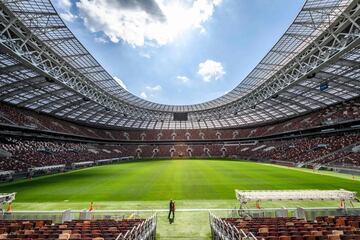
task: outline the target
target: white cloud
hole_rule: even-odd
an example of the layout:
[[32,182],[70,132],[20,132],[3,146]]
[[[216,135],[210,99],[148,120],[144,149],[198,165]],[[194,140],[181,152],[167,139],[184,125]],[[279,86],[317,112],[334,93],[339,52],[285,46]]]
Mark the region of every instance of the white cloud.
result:
[[58,0],[56,3],[59,9],[59,14],[61,18],[65,21],[70,22],[72,22],[78,17],[75,15],[71,12],[72,4],[71,0]]
[[147,86],[145,87],[147,91],[151,91],[152,92],[157,91],[161,91],[162,89],[163,88],[159,85],[154,85],[156,86]]
[[104,44],[108,42],[108,40],[104,37],[100,36],[102,37],[96,37],[94,38],[95,42]]
[[151,55],[147,53],[141,52],[138,54],[142,57],[143,57],[147,59],[151,59]]
[[58,0],[58,3],[59,7],[65,10],[70,10],[70,9],[72,6],[72,4],[70,0]]
[[156,97],[156,96],[162,89],[161,85],[157,85],[153,86],[146,86],[144,90],[140,93],[140,97],[142,97],[144,99],[148,99],[149,97],[152,98]]
[[117,43],[121,40],[133,46],[142,46],[148,43],[154,42],[159,45],[164,45],[175,40],[186,32],[193,29],[197,29],[201,32],[206,32],[203,25],[213,14],[215,8],[221,4],[222,0],[189,0],[185,1],[173,0],[138,0],[134,1],[120,0],[81,0],[76,3],[85,25],[91,32],[102,32],[113,42]]
[[148,96],[147,95],[145,92],[141,92],[140,95],[140,97],[144,98],[142,99],[147,99]]
[[72,22],[78,17],[74,15],[69,11],[65,11],[65,12],[60,13],[60,17],[64,20],[68,22]]
[[205,62],[199,64],[198,74],[202,77],[203,81],[208,82],[215,80],[221,79],[226,73],[224,70],[222,63],[207,59]]
[[184,76],[177,76],[176,79],[178,79],[180,82],[185,83],[189,82],[190,80],[188,77]]
[[128,90],[127,87],[123,81],[119,78],[115,76],[113,76],[114,80],[116,80],[116,81],[120,86],[126,90]]

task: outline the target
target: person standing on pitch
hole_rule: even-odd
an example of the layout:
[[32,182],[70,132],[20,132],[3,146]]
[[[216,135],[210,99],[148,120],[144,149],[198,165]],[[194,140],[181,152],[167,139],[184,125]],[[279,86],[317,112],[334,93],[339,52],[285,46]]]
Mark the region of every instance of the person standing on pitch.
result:
[[171,224],[174,222],[175,216],[175,201],[171,200],[170,199],[169,208],[169,212],[168,217],[170,225]]

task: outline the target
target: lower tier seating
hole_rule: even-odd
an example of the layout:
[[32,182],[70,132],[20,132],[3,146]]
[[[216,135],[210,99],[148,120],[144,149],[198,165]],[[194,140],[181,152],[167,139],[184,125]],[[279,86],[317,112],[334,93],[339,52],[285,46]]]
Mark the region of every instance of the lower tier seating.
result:
[[85,161],[91,161],[126,156],[126,150],[118,145],[108,145],[74,143],[70,143],[58,141],[53,142],[45,141],[22,140],[9,138],[6,143],[0,143],[0,151],[7,154],[3,156],[0,153],[0,171],[12,170],[18,172],[23,172],[32,167],[38,167],[61,164],[71,165],[71,163]]
[[300,137],[291,139],[277,139],[261,141],[252,141],[235,143],[202,143],[192,144],[171,142],[165,145],[145,144],[146,143],[123,144],[85,143],[74,142],[52,141],[24,140],[20,138],[7,138],[5,142],[0,142],[0,171],[5,171],[26,172],[29,168],[55,165],[62,164],[69,166],[74,163],[85,161],[94,161],[98,160],[133,156],[137,159],[168,158],[216,157],[223,158],[225,157],[266,161],[285,162],[290,165],[301,164],[314,167],[319,166],[333,166],[353,168],[360,168],[360,132],[346,133],[338,133],[328,135]]
[[11,220],[8,221],[4,220],[0,221],[0,239],[15,239],[19,240],[40,239],[49,240],[53,239],[68,240],[114,240],[120,235],[124,236],[129,231],[146,220],[140,219],[130,219],[128,220],[122,220],[118,221],[112,220],[76,220],[59,224],[55,224],[50,221],[35,220],[33,221]]
[[238,218],[223,218],[222,220],[226,223],[231,225],[242,231],[246,234],[252,233],[257,239],[286,240],[341,240],[360,239],[360,216],[322,216],[313,221],[307,221],[302,219],[282,217],[274,218],[254,218],[250,219]]

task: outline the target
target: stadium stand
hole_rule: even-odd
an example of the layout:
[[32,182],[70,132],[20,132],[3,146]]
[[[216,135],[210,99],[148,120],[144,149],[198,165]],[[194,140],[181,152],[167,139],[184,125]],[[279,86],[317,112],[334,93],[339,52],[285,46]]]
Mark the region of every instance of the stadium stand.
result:
[[130,141],[131,143],[126,143],[120,144],[115,142],[111,143],[68,142],[64,142],[57,140],[47,141],[34,139],[32,140],[24,140],[20,138],[6,138],[0,145],[0,157],[1,165],[0,170],[4,171],[11,170],[19,172],[24,172],[33,167],[39,167],[63,164],[69,166],[74,162],[91,161],[132,156],[138,159],[165,158],[186,158],[203,157],[207,158],[212,157],[223,158],[227,157],[263,161],[286,162],[290,165],[306,165],[317,168],[324,166],[333,166],[353,168],[360,168],[359,161],[359,155],[360,133],[344,132],[334,133],[303,137],[299,136],[272,139],[230,143],[220,141],[211,143],[209,142],[178,142],[167,141],[160,145],[148,143],[137,144],[144,141]]
[[240,155],[256,159],[266,159],[288,161],[292,161],[296,163],[301,162],[306,162],[315,161],[312,163],[325,163],[325,157],[329,157],[341,150],[345,149],[356,144],[360,141],[360,135],[358,134],[338,134],[331,136],[311,137],[295,138],[297,139],[274,141],[264,142],[260,142],[250,147],[249,146],[245,147],[240,150]]
[[50,142],[43,141],[27,140],[8,138],[6,143],[0,143],[0,149],[2,150],[2,154],[7,153],[7,156],[0,156],[0,170],[7,171],[5,170],[25,171],[29,168],[63,164],[67,165],[71,165],[71,163],[85,161],[90,161],[120,157],[125,157],[122,153],[122,148],[117,145],[112,146],[110,145],[86,144],[54,141]]
[[[258,239],[287,240],[313,240],[320,239],[339,240],[345,239],[347,240],[360,238],[360,216],[321,216],[312,221],[308,221],[301,219],[284,217],[270,218],[267,217],[247,219],[241,218],[224,218],[222,219],[214,217],[212,219],[212,225],[213,239],[216,239],[221,236],[229,237],[229,239],[242,239],[241,234],[248,236],[252,236]],[[234,228],[239,231],[233,231]]]
[[153,218],[146,219],[141,219],[107,220],[75,220],[58,224],[53,223],[49,220],[0,220],[0,239],[16,239],[20,240],[31,239],[56,239],[67,240],[71,239],[76,240],[111,240],[118,239],[116,240],[135,239],[154,239]]
[[360,120],[359,109],[360,106],[359,99],[353,100],[331,106],[317,112],[308,114],[278,123],[270,124],[260,127],[256,127],[235,129],[217,129],[195,130],[191,129],[187,130],[160,130],[162,131],[150,130],[140,131],[135,129],[126,131],[106,129],[87,127],[57,119],[52,117],[0,103],[0,115],[2,120],[0,124],[4,124],[4,126],[17,126],[34,129],[41,131],[50,131],[70,135],[76,135],[94,139],[101,139],[126,141],[148,141],[165,140],[169,141],[176,140],[182,141],[197,140],[219,140],[242,139],[271,136],[281,134],[322,127],[329,127],[340,124],[352,122],[356,123]]

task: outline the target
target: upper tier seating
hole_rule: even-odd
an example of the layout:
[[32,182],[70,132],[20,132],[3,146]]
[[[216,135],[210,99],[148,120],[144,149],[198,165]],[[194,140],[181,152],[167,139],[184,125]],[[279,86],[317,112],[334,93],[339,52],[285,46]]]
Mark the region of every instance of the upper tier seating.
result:
[[174,130],[128,130],[124,131],[118,130],[112,130],[87,127],[65,121],[49,116],[37,113],[33,111],[17,108],[0,102],[0,124],[15,125],[45,131],[49,131],[98,139],[118,140],[147,141],[166,140],[164,141],[178,140],[182,141],[191,140],[211,140],[258,137],[267,136],[276,134],[322,126],[349,121],[360,120],[360,98],[335,105],[301,116],[278,123],[268,124],[264,126],[232,129]]

